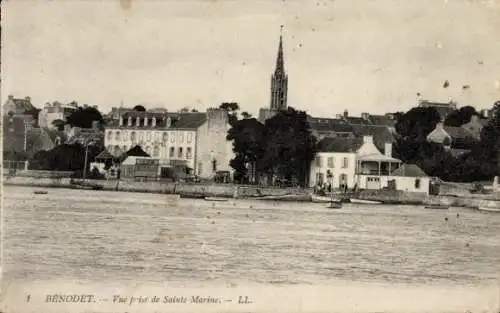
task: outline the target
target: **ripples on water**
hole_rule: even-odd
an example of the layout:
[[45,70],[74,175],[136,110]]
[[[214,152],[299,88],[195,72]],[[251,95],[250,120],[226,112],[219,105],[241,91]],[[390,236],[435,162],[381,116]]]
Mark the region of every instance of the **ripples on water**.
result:
[[343,280],[392,283],[423,284],[441,283],[466,285],[495,280],[499,272],[500,248],[500,214],[482,213],[465,209],[445,211],[425,209],[413,206],[366,206],[346,205],[342,210],[328,210],[325,204],[283,203],[236,200],[221,202],[181,199],[174,203],[164,195],[136,193],[50,189],[48,195],[35,195],[32,188],[6,186],[4,192],[4,279],[71,279],[148,280],[152,282],[177,282],[184,284],[211,282],[247,282],[273,284],[312,284]]

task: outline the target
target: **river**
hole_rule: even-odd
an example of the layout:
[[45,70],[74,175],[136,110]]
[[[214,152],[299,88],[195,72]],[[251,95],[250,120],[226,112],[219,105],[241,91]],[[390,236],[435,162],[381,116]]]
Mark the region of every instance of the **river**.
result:
[[[328,288],[335,290],[349,289],[354,293],[375,293],[372,305],[377,306],[384,291],[393,295],[404,290],[412,290],[420,297],[454,289],[464,302],[467,295],[474,293],[474,301],[491,301],[481,311],[495,305],[500,267],[500,214],[483,213],[467,209],[430,210],[415,206],[360,205],[348,204],[338,210],[327,209],[325,204],[231,200],[224,202],[185,199],[171,200],[167,195],[100,191],[78,191],[67,189],[48,189],[48,195],[33,194],[40,188],[5,186],[3,190],[3,286],[22,284],[71,284],[77,282],[97,286],[145,284],[160,285],[168,281],[169,288],[228,288],[247,287],[257,295],[266,288],[303,294],[303,288],[317,288],[316,294]],[[350,307],[342,306],[338,310],[351,311]],[[491,298],[477,299],[482,294]]]

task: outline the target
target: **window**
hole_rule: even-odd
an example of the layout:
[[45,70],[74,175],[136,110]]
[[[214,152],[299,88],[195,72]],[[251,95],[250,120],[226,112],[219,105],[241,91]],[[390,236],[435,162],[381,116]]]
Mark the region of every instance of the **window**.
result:
[[173,143],[175,142],[175,136],[174,135],[176,134],[174,134],[171,136],[170,137],[171,141],[170,139],[171,143]]
[[174,156],[174,150],[175,148],[174,147],[170,147],[169,156],[171,158],[175,157]]
[[183,149],[184,148],[180,147],[178,149],[178,158],[182,158],[183,156]]
[[415,182],[414,187],[415,185],[415,189],[420,189],[421,183],[420,179],[416,179]]
[[179,137],[179,142],[182,143],[183,143],[184,139],[184,135],[181,131],[178,135]]
[[162,140],[166,142],[167,140],[168,142],[168,132],[163,132],[162,139]]
[[198,176],[201,176],[202,172],[202,164],[200,161],[198,164]]
[[348,158],[346,157],[344,157],[342,161],[342,168],[347,168],[348,166]]
[[328,164],[329,169],[330,168],[334,168],[334,158],[332,157],[328,157],[328,162],[327,160]]
[[130,135],[130,140],[134,142],[136,139],[136,132],[134,131],[132,131]]
[[192,133],[188,133],[187,136],[187,143],[191,143],[192,141],[193,134]]
[[186,153],[186,157],[187,159],[191,159],[192,155],[190,154],[192,154],[191,147],[187,147]]
[[120,140],[120,133],[118,130],[115,135],[115,140]]
[[107,138],[109,141],[112,137],[112,131],[108,131],[107,134]]
[[122,148],[124,153],[125,152],[127,151],[127,147],[125,144]]
[[217,170],[217,161],[215,158],[212,162],[212,172],[216,172]]
[[324,174],[322,173],[316,173],[316,184],[319,185],[323,185],[324,181]]
[[322,166],[321,162],[322,164],[321,160],[322,161],[320,156],[317,156],[316,159],[316,165],[317,167],[321,167]]
[[159,148],[158,146],[154,146],[153,155],[155,157],[159,157]]

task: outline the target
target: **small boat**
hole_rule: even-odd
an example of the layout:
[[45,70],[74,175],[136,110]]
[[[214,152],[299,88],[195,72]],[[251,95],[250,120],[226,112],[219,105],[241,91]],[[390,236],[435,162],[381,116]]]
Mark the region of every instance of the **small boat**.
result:
[[207,198],[203,195],[195,194],[181,194],[180,193],[179,198],[188,199],[204,199]]
[[283,201],[290,201],[303,202],[307,202],[311,200],[310,196],[308,195],[302,195],[288,194],[286,195],[273,195],[257,197],[254,199],[262,200]]
[[366,200],[362,199],[350,198],[350,203],[357,204],[382,204],[382,202],[380,201]]
[[328,196],[312,195],[311,198],[312,202],[315,203],[330,203],[332,200],[332,198]]
[[500,213],[500,208],[486,207],[479,207],[477,208],[481,211],[488,212]]
[[39,190],[37,190],[33,192],[35,193],[33,194],[48,194],[48,191]]
[[427,209],[436,209],[443,210],[447,210],[451,207],[449,205],[441,204],[431,204],[424,207]]
[[342,208],[342,202],[338,201],[331,201],[327,207],[327,208],[334,209],[338,209]]
[[228,200],[227,198],[217,197],[205,197],[204,200],[207,201],[212,201],[223,202],[227,202]]

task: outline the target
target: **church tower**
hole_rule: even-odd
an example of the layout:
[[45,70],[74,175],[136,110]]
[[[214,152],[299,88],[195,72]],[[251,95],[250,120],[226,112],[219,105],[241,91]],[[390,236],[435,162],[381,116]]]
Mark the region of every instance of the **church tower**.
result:
[[[271,78],[271,94],[270,109],[274,111],[283,110],[287,110],[287,96],[288,78],[284,66],[283,49],[282,36],[282,32],[280,35],[278,51],[275,70]],[[283,27],[281,25],[281,33]]]

